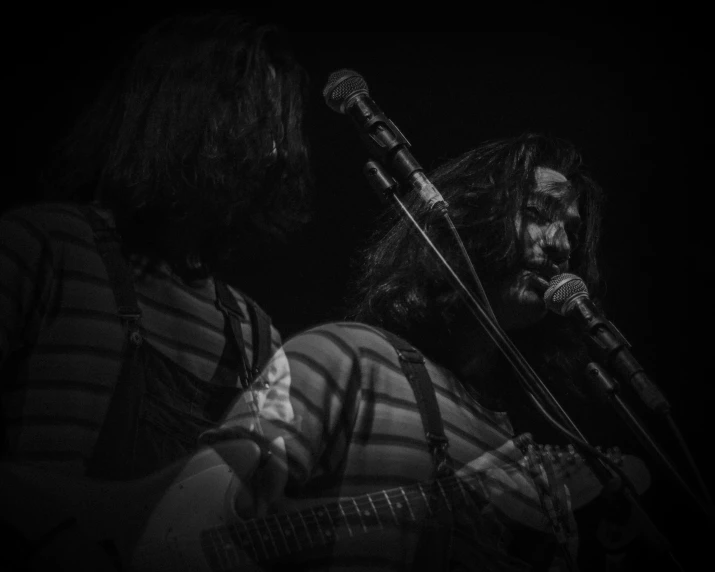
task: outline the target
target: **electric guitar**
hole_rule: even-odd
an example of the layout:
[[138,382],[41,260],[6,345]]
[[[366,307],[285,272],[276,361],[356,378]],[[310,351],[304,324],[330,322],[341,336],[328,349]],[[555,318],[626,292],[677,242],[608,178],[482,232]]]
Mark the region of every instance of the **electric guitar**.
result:
[[[384,490],[351,498],[342,498],[326,504],[324,499],[301,503],[295,510],[259,518],[244,519],[237,516],[253,503],[246,484],[258,466],[261,451],[250,440],[233,444],[235,456],[246,460],[241,470],[232,469],[215,449],[204,448],[187,461],[138,480],[123,482],[99,481],[51,473],[36,466],[11,463],[0,463],[0,505],[4,519],[29,537],[38,536],[37,527],[50,528],[64,517],[71,517],[84,537],[99,542],[109,540],[116,549],[123,569],[139,572],[172,571],[215,572],[263,570],[273,562],[385,527],[420,522],[432,514],[438,501],[450,510],[468,497],[478,484],[467,474],[440,479],[436,488],[424,483]],[[595,499],[602,492],[600,483],[578,456],[566,452],[545,450],[556,477],[568,486],[571,505],[575,509]],[[650,476],[643,462],[635,457],[616,454],[614,459],[640,494],[650,485]],[[436,489],[442,498],[437,500],[433,494]],[[51,515],[43,522],[42,514]]]

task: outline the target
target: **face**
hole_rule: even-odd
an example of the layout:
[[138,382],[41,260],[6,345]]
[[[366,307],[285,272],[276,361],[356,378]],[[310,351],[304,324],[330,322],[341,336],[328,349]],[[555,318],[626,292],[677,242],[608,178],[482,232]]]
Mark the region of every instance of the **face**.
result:
[[543,319],[547,310],[542,298],[551,277],[567,271],[569,267],[569,260],[581,221],[576,200],[567,200],[565,189],[558,183],[566,183],[567,179],[559,172],[546,168],[538,167],[535,173],[536,186],[523,212],[518,214],[515,221],[516,230],[521,242],[523,257],[521,268],[503,283],[492,305],[501,326],[505,330],[525,328]]

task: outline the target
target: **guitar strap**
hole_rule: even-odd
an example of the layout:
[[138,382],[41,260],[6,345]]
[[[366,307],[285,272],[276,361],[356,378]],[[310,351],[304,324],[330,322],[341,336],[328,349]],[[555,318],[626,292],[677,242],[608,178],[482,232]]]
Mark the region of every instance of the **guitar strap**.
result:
[[[434,388],[428,373],[423,355],[409,343],[390,332],[380,330],[387,338],[396,350],[402,370],[413,390],[422,419],[429,449],[433,458],[435,469],[435,479],[433,485],[433,497],[438,494],[437,479],[454,474],[453,464],[447,452],[449,444],[443,428],[443,423],[436,399]],[[415,568],[421,570],[449,570],[449,559],[451,551],[454,517],[448,509],[437,512],[435,522],[436,526],[427,526],[418,546],[415,557]],[[568,569],[576,569],[573,558],[577,538],[572,513],[570,516],[571,526],[564,528],[561,520],[556,514],[556,508],[550,495],[542,490],[539,496],[542,502],[546,502],[545,510],[551,519],[557,539],[563,548]],[[551,474],[549,480],[553,483],[557,479]]]
[[205,382],[179,367],[144,343],[140,311],[134,286],[134,273],[122,251],[121,239],[117,231],[89,205],[81,209],[93,230],[96,245],[105,265],[118,308],[118,313],[127,335],[122,360],[122,369],[113,394],[88,467],[88,475],[130,478],[156,470],[185,455],[195,448],[197,436],[217,422],[225,405],[252,382],[256,374],[269,359],[271,347],[271,320],[252,300],[246,299],[253,337],[253,363],[248,362],[241,323],[245,317],[228,285],[214,278],[217,308],[224,314],[228,331],[226,345],[234,346],[219,359],[225,358],[231,372],[239,371],[240,385],[233,375]]
[[271,321],[269,316],[249,297],[242,293],[246,303],[251,324],[252,335],[253,363],[249,364],[241,328],[240,318],[244,316],[234,297],[225,283],[215,278],[215,288],[217,296],[217,306],[228,314],[230,321],[230,325],[239,349],[243,367],[240,375],[243,388],[247,389],[250,385],[260,374],[262,369],[269,360],[271,352]]
[[425,365],[425,360],[422,354],[410,344],[401,338],[385,330],[381,330],[396,350],[402,370],[410,384],[414,393],[423,424],[428,447],[433,459],[435,471],[435,478],[441,478],[453,474],[453,469],[448,452],[449,443],[444,431],[443,424],[436,398],[434,388]]
[[[425,364],[425,358],[417,349],[401,338],[385,330],[380,330],[396,350],[401,368],[415,395],[417,406],[421,416],[428,447],[433,459],[434,469],[434,480],[432,486],[432,498],[438,497],[439,492],[437,479],[455,474],[453,465],[447,450],[450,444],[445,434],[441,415],[439,409],[434,388]],[[413,569],[418,570],[448,570],[452,539],[454,519],[450,510],[439,503],[434,504],[438,508],[435,512],[435,518],[424,527],[415,555]]]
[[252,379],[255,380],[260,374],[272,355],[271,320],[268,314],[254,301],[244,293],[241,292],[246,302],[252,326],[252,332],[253,354],[254,358],[252,372]]
[[91,206],[82,206],[80,209],[91,226],[94,233],[96,245],[104,263],[114,293],[120,319],[127,328],[128,340],[133,347],[139,347],[143,340],[141,329],[141,311],[138,305],[133,282],[133,272],[121,251],[121,240],[115,228],[111,227]]

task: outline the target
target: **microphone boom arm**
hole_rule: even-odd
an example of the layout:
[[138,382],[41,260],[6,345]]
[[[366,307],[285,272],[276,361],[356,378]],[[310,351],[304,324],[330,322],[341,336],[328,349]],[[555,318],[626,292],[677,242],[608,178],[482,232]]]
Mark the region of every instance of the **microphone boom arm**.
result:
[[611,322],[597,312],[587,296],[579,296],[574,299],[565,313],[578,313],[581,322],[590,339],[608,366],[612,367],[620,377],[634,389],[642,400],[651,410],[663,415],[670,411],[670,404],[660,390],[650,379],[643,368],[630,351],[630,345]]

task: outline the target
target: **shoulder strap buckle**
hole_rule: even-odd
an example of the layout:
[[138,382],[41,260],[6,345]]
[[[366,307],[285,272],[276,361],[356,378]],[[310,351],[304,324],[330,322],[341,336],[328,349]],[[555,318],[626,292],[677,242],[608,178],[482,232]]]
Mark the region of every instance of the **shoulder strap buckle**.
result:
[[140,320],[142,315],[141,309],[137,307],[133,306],[118,306],[118,314],[122,320],[130,321],[134,322]]
[[395,347],[396,350],[400,359],[410,363],[420,364],[424,364],[425,362],[424,356],[418,351],[416,349],[409,347]]

